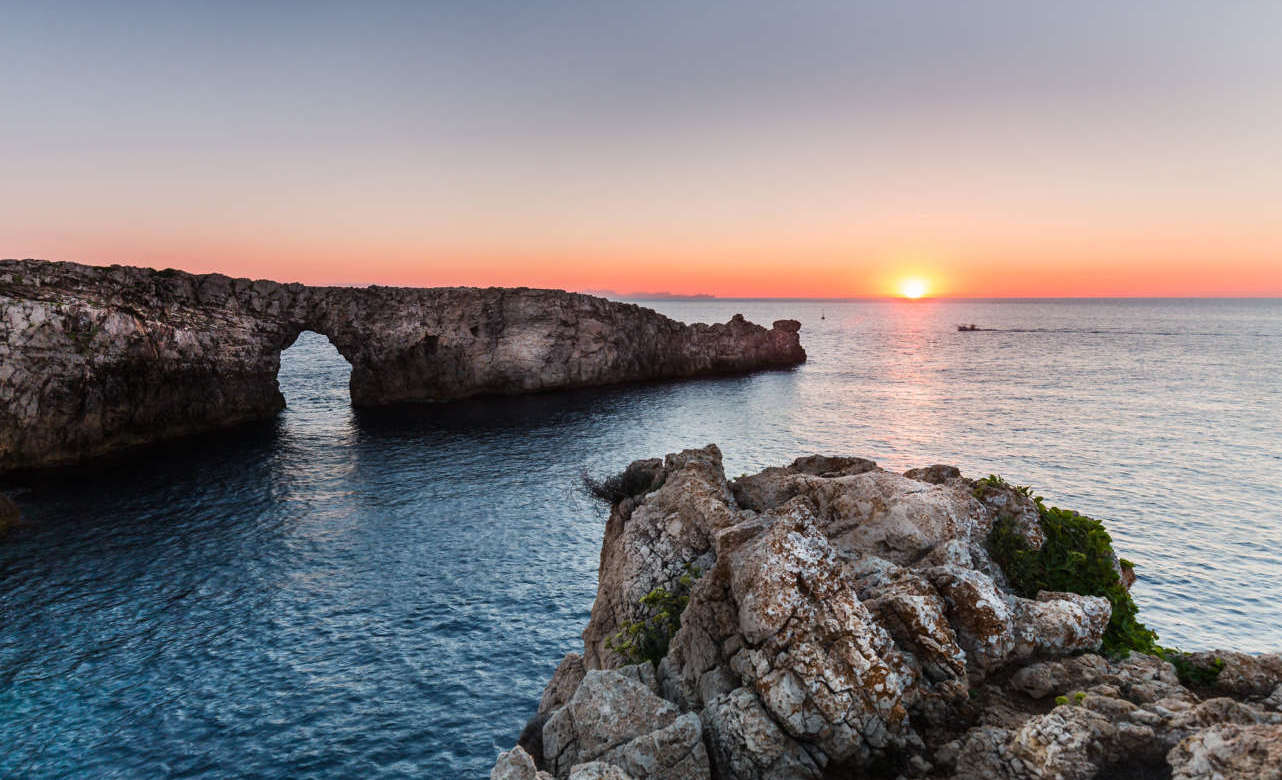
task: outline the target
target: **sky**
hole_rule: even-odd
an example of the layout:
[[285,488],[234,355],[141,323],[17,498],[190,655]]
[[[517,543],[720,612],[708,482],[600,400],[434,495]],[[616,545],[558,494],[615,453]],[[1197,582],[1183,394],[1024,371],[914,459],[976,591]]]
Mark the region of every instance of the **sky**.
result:
[[913,277],[938,296],[1282,296],[1282,2],[915,1],[559,2],[540,0],[433,2],[0,2],[0,255],[162,267],[309,283],[512,286],[777,297],[851,297],[896,294]]

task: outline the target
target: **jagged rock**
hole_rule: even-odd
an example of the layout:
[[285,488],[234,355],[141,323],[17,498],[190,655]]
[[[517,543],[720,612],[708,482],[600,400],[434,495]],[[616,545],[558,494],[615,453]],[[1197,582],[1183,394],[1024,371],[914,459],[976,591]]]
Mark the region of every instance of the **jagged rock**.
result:
[[1252,655],[1240,652],[1216,650],[1189,654],[1186,659],[1194,665],[1204,667],[1209,666],[1217,659],[1223,662],[1223,668],[1216,677],[1212,686],[1215,691],[1241,698],[1260,699],[1267,697],[1282,684],[1282,654],[1275,653],[1271,654]]
[[1067,672],[1062,664],[1055,662],[1045,662],[1033,664],[1022,668],[1012,674],[1010,681],[1011,687],[1035,699],[1042,699],[1054,693],[1064,687],[1064,681],[1067,676]]
[[1241,726],[1233,724],[1221,724],[1203,730],[1185,739],[1168,754],[1167,759],[1172,769],[1172,780],[1282,780],[1282,725],[1261,725]]
[[1276,711],[1282,712],[1282,684],[1279,684],[1270,695],[1261,701],[1261,705]]
[[980,572],[956,566],[940,566],[927,570],[925,574],[947,604],[947,614],[971,665],[977,672],[986,673],[1000,666],[1011,656],[1015,649],[1014,620],[1009,599],[1004,598],[993,581]]
[[1139,653],[1134,653],[1106,668],[1109,670],[1099,678],[1099,682],[1115,685],[1128,700],[1146,703],[1172,698],[1193,698],[1191,694],[1181,686],[1174,668],[1170,663],[1155,657]]
[[947,608],[944,600],[921,574],[876,558],[865,558],[859,580],[858,596],[878,621],[888,632],[916,670],[916,688],[909,688],[906,703],[913,715],[932,725],[939,725],[948,721],[968,696],[966,653],[959,644],[956,632],[946,617]]
[[538,709],[523,729],[518,739],[518,745],[532,757],[536,764],[544,765],[543,742],[543,729],[553,712],[568,702],[582,682],[585,672],[582,654],[571,652],[565,656],[554,672],[542,695]]
[[606,644],[625,622],[642,618],[639,600],[656,587],[670,588],[691,566],[707,569],[711,564],[714,533],[739,521],[722,469],[721,454],[715,445],[666,456],[661,487],[645,496],[644,501],[625,516],[621,506],[615,505],[607,522],[600,563],[598,592],[584,635],[586,665],[590,668],[608,668],[625,663]]
[[1097,776],[1102,768],[1117,762],[1119,757],[1126,756],[1152,742],[1153,734],[1150,727],[1126,723],[1115,723],[1105,716],[1086,707],[1065,705],[1056,708],[1049,713],[1031,718],[1012,736],[1009,753],[1020,761],[1032,777],[1054,777],[1066,780],[1089,780]]
[[615,765],[599,761],[594,761],[577,765],[570,771],[569,780],[635,780],[631,776]]
[[916,480],[934,484],[945,484],[952,480],[961,478],[961,472],[957,467],[938,464],[926,467],[911,469],[903,473],[905,477]]
[[1186,735],[1196,732],[1210,726],[1223,724],[1252,725],[1271,723],[1282,723],[1282,718],[1242,702],[1226,697],[1221,697],[1201,701],[1190,707],[1178,711],[1164,719],[1164,730],[1173,734],[1169,739],[1174,742]]
[[728,547],[742,542],[745,523],[717,532],[715,540],[717,563],[695,583],[688,605],[682,616],[681,627],[671,641],[668,654],[659,665],[662,688],[666,697],[688,709],[695,709],[740,685],[738,677],[730,668],[729,660],[744,644],[739,628],[739,617],[731,587]]
[[829,477],[849,476],[873,470],[877,467],[874,461],[859,457],[835,456],[820,455],[816,454],[797,458],[787,469],[795,473]]
[[1111,605],[1106,598],[1067,593],[1041,591],[1035,600],[1014,597],[1014,620],[1016,644],[1016,653],[1020,658],[1035,654],[1066,655],[1077,651],[1098,649],[1111,616]]
[[657,676],[654,667],[649,663],[639,663],[616,668],[619,673],[645,686],[653,693],[658,695],[660,691]]
[[583,657],[580,653],[571,652],[566,655],[557,667],[541,698],[538,713],[550,712],[568,702],[583,680],[586,673],[583,661]]
[[954,780],[1022,780],[1028,777],[1022,760],[1017,763],[1008,746],[1012,735],[1008,729],[990,726],[981,726],[972,730],[961,740],[947,744],[936,753],[937,764],[949,772],[948,776]]
[[[1091,655],[1025,667],[1010,678],[1011,692],[1032,689],[1039,694],[1050,685],[1071,702],[1043,715],[1016,715],[1022,722],[999,728],[983,727],[970,730],[956,751],[955,777],[971,778],[988,776],[1018,778],[1065,777],[1097,778],[1160,773],[1178,743],[1210,729],[1231,726],[1249,728],[1282,723],[1282,716],[1245,702],[1224,698],[1197,701],[1196,696],[1179,685],[1168,662],[1136,653],[1115,663]],[[1154,700],[1158,686],[1170,695]]]
[[760,511],[781,505],[797,494],[797,488],[794,482],[788,478],[797,475],[830,476],[843,476],[867,472],[876,468],[875,462],[864,458],[813,455],[797,459],[787,467],[770,467],[757,474],[738,478],[731,485],[735,500],[741,508]]
[[701,713],[709,736],[720,778],[735,778],[741,780],[788,780],[821,777],[822,768],[811,754],[781,729],[765,710],[757,696],[749,688],[739,688],[709,701]]
[[1054,709],[1050,713],[1032,718],[1015,733],[1011,741],[1011,753],[1031,769],[1033,776],[1057,777],[1066,780],[1090,780],[1099,770],[1099,763],[1109,743],[1115,738],[1116,729],[1106,717],[1085,708],[1065,705]]
[[791,478],[798,494],[809,500],[824,532],[839,550],[877,556],[902,566],[930,565],[925,559],[933,553],[954,559],[961,552],[965,567],[973,566],[982,571],[993,568],[984,545],[994,519],[963,485],[934,485],[877,469],[856,475],[833,478],[797,476]]
[[305,329],[325,334],[352,366],[350,389],[353,405],[364,406],[601,385],[641,380],[700,376],[791,366],[804,361],[796,320],[780,320],[769,331],[737,315],[724,325],[685,325],[639,306],[555,290],[450,288],[318,287],[116,266],[98,267],[31,260],[0,260],[0,471],[71,462],[130,445],[272,417],[284,404],[275,379],[281,352]]
[[874,752],[902,742],[902,726],[907,713],[902,700],[912,677],[888,633],[880,627],[856,596],[856,583],[825,536],[819,531],[804,504],[792,502],[780,509],[764,532],[731,554],[732,588],[739,607],[740,631],[747,645],[731,659],[732,669],[755,689],[765,708],[792,737],[819,746],[831,760],[865,762]]
[[616,670],[589,670],[568,703],[549,718],[543,729],[543,753],[546,765],[557,777],[566,777],[574,765],[599,759],[608,751],[643,735],[670,725],[679,715],[677,707],[655,695],[648,687],[633,677]]
[[[562,661],[544,698],[549,707],[567,699],[543,724],[544,767],[562,777],[593,760],[592,772],[625,772],[632,777],[746,778],[750,780],[857,776],[886,769],[910,777],[1027,780],[1161,776],[1170,769],[1243,775],[1273,758],[1268,741],[1282,721],[1282,665],[1277,657],[1222,653],[1191,656],[1200,665],[1223,656],[1222,678],[1196,692],[1182,686],[1171,662],[1139,653],[1111,660],[1095,654],[1112,615],[1106,598],[1044,591],[1031,600],[1013,593],[986,550],[987,536],[1001,517],[1031,545],[1044,543],[1033,498],[996,480],[968,481],[942,466],[911,477],[888,473],[861,459],[813,456],[727,484],[715,446],[669,456],[645,466],[650,490],[616,503],[607,522],[597,597],[586,632],[582,667],[588,670],[577,690],[578,659]],[[604,644],[613,631],[648,614],[637,602],[654,587],[670,587],[691,565],[701,573],[658,668],[624,665]],[[1227,743],[1254,757],[1239,766]]]
[[490,780],[552,780],[552,776],[545,772],[539,771],[533,759],[522,747],[518,746],[500,754],[490,774]]
[[637,780],[684,780],[710,776],[709,760],[704,743],[700,718],[697,713],[685,713],[667,726],[642,735],[625,744],[603,753],[598,760],[622,768],[629,775]]

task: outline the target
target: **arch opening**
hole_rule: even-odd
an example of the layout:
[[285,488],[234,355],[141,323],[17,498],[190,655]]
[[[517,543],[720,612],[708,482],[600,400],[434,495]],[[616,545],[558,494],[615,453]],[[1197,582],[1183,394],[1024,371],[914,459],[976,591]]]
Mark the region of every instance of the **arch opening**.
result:
[[293,415],[321,415],[334,412],[347,412],[351,406],[349,386],[352,366],[327,337],[315,331],[304,330],[281,352],[277,376],[278,388],[284,398],[287,412]]

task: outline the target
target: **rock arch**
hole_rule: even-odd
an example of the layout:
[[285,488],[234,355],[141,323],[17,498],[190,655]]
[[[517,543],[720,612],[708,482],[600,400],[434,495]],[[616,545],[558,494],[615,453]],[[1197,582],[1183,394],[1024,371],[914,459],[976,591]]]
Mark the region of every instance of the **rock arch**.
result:
[[[303,369],[304,364],[293,361],[301,358],[287,359],[287,355],[293,351],[315,350],[316,346],[304,346],[299,343],[308,334],[316,339],[325,341],[320,353],[312,356],[320,358],[323,370],[334,371],[334,364],[326,365],[332,360],[342,361],[348,380],[342,383],[342,390],[345,397],[350,401],[350,384],[351,362],[326,335],[310,328],[303,328],[291,339],[283,347],[277,354],[276,363],[276,389],[282,396],[282,406],[287,407],[292,405],[291,397],[286,393],[285,382],[298,382],[297,372]],[[312,363],[306,363],[307,368],[313,367]]]
[[779,320],[769,331],[736,315],[729,323],[685,325],[640,306],[560,291],[519,288],[461,288],[321,287],[118,266],[98,267],[31,260],[0,260],[0,471],[72,462],[127,446],[273,416],[284,406],[275,378],[281,351],[305,329],[326,335],[352,366],[350,394],[354,406],[374,406],[410,401],[435,401],[788,367],[805,361],[797,321]]

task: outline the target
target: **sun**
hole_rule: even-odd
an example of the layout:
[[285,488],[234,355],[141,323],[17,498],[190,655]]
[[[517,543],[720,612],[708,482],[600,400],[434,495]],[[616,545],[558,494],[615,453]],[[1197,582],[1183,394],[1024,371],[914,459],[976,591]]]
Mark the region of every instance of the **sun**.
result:
[[904,298],[913,299],[919,299],[926,295],[928,291],[928,284],[924,279],[918,278],[909,278],[904,280],[900,284],[900,293]]

